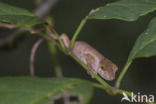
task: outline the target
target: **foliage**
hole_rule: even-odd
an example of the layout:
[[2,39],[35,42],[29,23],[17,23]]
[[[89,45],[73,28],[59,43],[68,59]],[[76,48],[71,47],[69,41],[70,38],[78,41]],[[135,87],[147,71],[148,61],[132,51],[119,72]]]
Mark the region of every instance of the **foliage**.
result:
[[51,98],[57,96],[62,93],[62,89],[67,90],[70,94],[75,95],[75,94],[79,95],[83,97],[83,104],[87,104],[92,95],[93,88],[92,88],[91,84],[87,81],[82,80],[78,79],[68,78],[45,78],[29,77],[2,77],[0,80],[1,83],[0,88],[0,103],[3,104],[10,104],[10,100],[12,104],[38,104],[41,102],[43,103],[43,101],[47,103],[48,102],[50,103]]
[[[116,82],[115,88],[106,83],[102,78],[97,75],[93,73],[94,78],[100,83],[89,82],[80,79],[66,78],[43,78],[21,77],[4,77],[0,78],[1,83],[0,86],[0,103],[9,104],[11,100],[13,104],[38,104],[42,102],[46,104],[50,101],[50,97],[53,96],[62,94],[62,89],[66,91],[70,94],[74,94],[79,95],[83,98],[83,104],[87,104],[92,96],[93,87],[104,89],[108,94],[121,94],[123,91],[129,95],[130,92],[125,91],[118,89],[120,88],[120,84],[128,68],[134,60],[134,59],[144,57],[150,57],[156,55],[156,18],[153,18],[149,24],[147,28],[137,39],[124,67]],[[156,10],[156,0],[122,0],[107,5],[103,7],[91,10],[91,12],[83,19],[73,35],[70,49],[72,49],[75,41],[81,30],[85,24],[88,19],[103,19],[101,20],[110,19],[117,19],[127,21],[135,21],[141,16],[145,15],[155,10]],[[0,21],[3,23],[8,23],[18,26],[16,27],[30,28],[39,24],[44,25],[45,29],[52,33],[55,34],[58,39],[59,40],[57,44],[62,50],[66,54],[67,54],[77,61],[81,65],[82,65],[85,70],[88,70],[87,66],[80,61],[80,60],[73,55],[68,53],[62,41],[57,33],[53,28],[48,25],[42,24],[47,21],[41,20],[34,14],[24,9],[19,8],[8,5],[9,4],[0,3]],[[36,34],[47,40],[49,44],[53,44],[53,40],[49,37],[43,32]],[[49,45],[50,48],[53,45]],[[54,46],[51,50],[53,51]],[[86,89],[90,91],[86,91]]]
[[9,4],[0,3],[0,21],[2,22],[6,22],[14,24],[21,27],[30,27],[34,25],[42,23],[43,21],[38,18],[32,13],[24,9],[19,8],[8,5]]

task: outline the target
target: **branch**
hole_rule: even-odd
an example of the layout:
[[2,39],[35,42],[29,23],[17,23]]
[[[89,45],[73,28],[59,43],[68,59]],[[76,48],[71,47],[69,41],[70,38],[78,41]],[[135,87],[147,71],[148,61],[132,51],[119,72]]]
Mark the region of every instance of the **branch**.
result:
[[2,47],[12,42],[19,34],[20,33],[25,32],[23,31],[27,31],[25,29],[21,28],[22,29],[17,29],[13,32],[10,34],[8,34],[10,35],[5,38],[1,39],[0,40],[0,47]]
[[38,8],[42,5],[43,1],[44,0],[34,0],[34,2],[37,8],[38,6]]
[[30,75],[33,76],[35,75],[34,64],[34,63],[36,52],[39,46],[43,41],[43,38],[39,38],[33,46],[31,51],[30,60]]
[[122,80],[124,76],[132,62],[133,61],[128,61],[125,65],[120,74],[116,82],[116,83],[115,87],[118,88],[119,88]]
[[40,6],[39,7],[35,12],[35,13],[38,17],[42,19],[46,17],[49,13],[52,8],[54,8],[54,7],[58,1],[59,0],[45,0],[44,4]]
[[73,36],[71,42],[70,47],[71,51],[77,38],[81,30],[87,21],[88,17],[87,15],[80,23]]
[[63,77],[63,74],[62,69],[59,63],[59,58],[58,57],[57,50],[53,42],[49,41],[48,40],[48,44],[50,52],[52,56],[52,59],[54,66],[55,73],[57,77]]
[[66,48],[62,40],[59,35],[51,25],[47,24],[46,26],[48,31],[49,29],[49,32],[51,32],[52,35],[53,33],[56,37],[60,45],[63,52],[66,53]]
[[0,27],[11,29],[15,29],[16,27],[17,26],[10,24],[6,24],[2,23],[1,22]]
[[[126,93],[127,96],[131,97],[131,94],[132,92],[120,89],[114,88],[113,93],[115,95],[119,94],[122,95],[124,93]],[[97,83],[93,83],[91,82],[92,85],[97,88],[104,89],[105,90],[102,85],[101,85]],[[146,104],[156,104],[156,103],[146,102],[146,98],[144,102]],[[134,96],[138,96],[135,94],[134,94]],[[136,97],[136,98],[137,98],[138,97]]]
[[[100,84],[101,82],[101,84],[103,88],[103,90],[104,88],[106,92],[110,94],[112,94],[112,87],[99,76],[93,72],[90,73],[94,76],[92,77],[95,78]],[[79,59],[74,55],[72,54],[68,54],[78,63],[87,71],[89,71],[88,67]]]
[[[93,72],[91,72],[91,73],[96,80],[103,85],[103,87],[106,91],[107,92],[110,94],[112,94],[112,90],[113,88],[99,76]],[[66,50],[62,52],[66,53],[64,54],[68,53],[69,56],[70,56],[78,63],[86,70],[89,71],[88,67],[86,66],[88,65],[86,65],[78,58],[73,54],[71,53],[69,53],[70,52]],[[42,34],[39,35],[42,36],[44,38],[48,41],[52,43],[53,43],[53,39],[52,38]],[[55,35],[57,34],[52,33]],[[60,42],[58,41],[57,41],[55,42]],[[62,43],[63,45],[65,44],[63,43]]]
[[77,38],[80,32],[87,21],[88,19],[88,17],[89,16],[93,13],[99,10],[99,8],[95,8],[97,9],[93,9],[89,12],[88,16],[87,15],[84,19],[83,18],[76,30],[72,38],[70,46],[70,49],[72,49]]
[[[2,47],[8,44],[13,43],[15,39],[19,37],[21,34],[22,33],[27,31],[31,33],[31,34],[35,34],[38,33],[42,31],[42,29],[34,30],[30,28],[19,28],[21,29],[16,29],[10,34],[8,34],[10,35],[4,38],[0,39],[0,47]],[[16,26],[8,24],[4,24],[6,25],[1,25],[1,27],[3,27],[11,29],[12,27],[12,29],[16,28]]]
[[[16,29],[16,30],[10,34],[8,34],[8,36],[6,38],[2,39],[0,39],[0,47],[2,47],[8,44],[9,43],[11,43],[15,38],[19,36],[19,34],[23,32],[30,31],[30,29],[24,28],[18,28],[17,30],[16,27],[16,26],[9,24],[4,24],[6,25],[2,24],[1,23],[0,27],[4,27],[9,29]],[[35,14],[40,18],[42,19],[43,18],[47,16],[47,15],[50,11],[56,4],[58,0],[45,0],[45,2],[35,10]]]

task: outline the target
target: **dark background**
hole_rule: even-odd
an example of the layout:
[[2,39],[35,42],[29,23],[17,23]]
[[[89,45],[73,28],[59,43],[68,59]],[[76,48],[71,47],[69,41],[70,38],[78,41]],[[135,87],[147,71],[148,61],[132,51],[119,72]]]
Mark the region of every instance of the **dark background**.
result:
[[[106,21],[98,20],[89,20],[79,35],[78,40],[82,40],[87,42],[98,50],[106,57],[110,59],[118,65],[119,69],[117,73],[117,77],[123,67],[132,48],[136,39],[146,28],[150,20],[155,16],[156,16],[156,12],[154,12],[140,18],[134,22],[128,22],[117,20],[104,20]],[[71,37],[79,23],[80,23],[81,19],[85,17],[91,9],[95,8],[100,7],[108,3],[108,0],[61,0],[53,9],[50,14],[53,16],[55,27],[58,33],[67,33]],[[33,45],[37,39],[37,37],[29,35],[26,35],[18,42],[16,47],[11,49],[5,48],[0,48],[0,76],[16,76],[29,75],[29,58],[31,49]],[[131,66],[125,76],[121,85],[122,88],[130,91],[137,92],[135,93],[141,92],[141,94],[155,94],[156,98],[156,82],[155,84],[156,76],[156,57],[152,57],[150,58],[146,58],[136,59]],[[51,56],[46,42],[44,42],[39,48],[36,55],[35,67],[36,75],[42,77],[50,77],[55,76],[53,69],[53,65]],[[61,52],[59,52],[59,56],[61,65],[63,69],[64,75],[66,77],[72,77],[85,79],[92,80],[83,68],[71,58],[65,55]],[[111,96],[107,94],[103,90],[95,89],[95,91],[92,101],[91,99],[91,104],[105,104],[103,103],[111,104],[115,103],[120,104],[121,96]],[[33,0],[0,0],[9,4],[20,7],[25,8],[31,11],[35,10],[35,5]],[[9,32],[1,28],[0,29],[0,37],[2,38],[6,36]],[[114,81],[108,83],[112,84],[116,81]],[[109,0],[110,3],[114,0]]]

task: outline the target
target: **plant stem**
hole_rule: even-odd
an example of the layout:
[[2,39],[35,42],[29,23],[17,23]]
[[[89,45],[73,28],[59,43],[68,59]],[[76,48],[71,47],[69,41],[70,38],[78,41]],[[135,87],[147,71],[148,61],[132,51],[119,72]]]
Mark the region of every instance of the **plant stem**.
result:
[[74,45],[74,43],[78,36],[81,30],[87,21],[88,17],[87,15],[80,23],[73,36],[71,42],[70,47],[71,51]]
[[[117,94],[121,94],[122,96],[123,93],[127,93],[125,94],[130,97],[132,96],[131,93],[133,93],[125,90],[115,88],[115,89],[111,91],[114,91],[115,96]],[[99,88],[105,90],[102,85],[97,83],[91,82],[91,83],[94,87]],[[147,104],[156,104],[156,103],[148,102],[144,102]],[[135,94],[134,93],[134,95],[135,95]]]
[[[93,72],[91,73],[96,80],[100,83],[102,84],[103,89],[107,90],[105,91],[111,94],[112,90],[111,92],[112,88],[111,90],[112,87],[100,77],[96,74]],[[81,62],[77,57],[72,54],[69,55],[77,62],[87,71],[89,71],[88,67],[83,63],[82,64],[82,60]]]
[[[131,92],[119,89],[114,88],[113,92],[114,90],[114,94],[122,94],[123,92],[127,94],[129,96],[131,96]],[[97,83],[92,83],[93,86],[98,88],[103,89],[105,90],[102,85],[101,85]]]
[[39,38],[37,41],[37,43],[36,41],[31,50],[30,58],[30,61],[29,66],[30,64],[30,75],[33,76],[35,75],[35,71],[34,64],[36,52],[38,48],[43,41],[43,38]]
[[[112,88],[111,90],[112,87],[100,77],[96,74],[93,72],[91,72],[91,73],[96,80],[100,83],[101,83],[103,87],[106,91],[106,92],[111,93],[112,91],[111,92]],[[83,63],[82,62],[82,61],[78,59],[75,55],[71,54],[68,54],[76,61],[87,71],[89,71],[88,67]],[[52,39],[47,36],[43,34],[38,34],[47,40],[48,41],[52,43],[53,42]]]
[[[58,55],[57,54],[57,50],[54,44],[53,45],[53,40],[49,37],[46,35],[42,33],[39,33],[38,35],[45,39],[46,40],[47,40],[49,46],[50,52],[53,58],[52,57],[53,60],[55,72],[57,77],[63,77],[62,69],[60,65],[59,64]],[[60,44],[56,43],[57,46],[60,47]]]
[[40,36],[46,40],[49,41],[53,42],[53,40],[49,37],[46,35],[42,33],[39,33],[36,35]]
[[[114,92],[116,94],[122,94],[123,92],[127,94],[129,96],[131,96],[131,92],[119,89],[116,89],[115,87]],[[97,83],[92,83],[93,86],[98,88],[103,89],[105,90],[102,85],[101,85]]]
[[57,54],[57,50],[54,44],[50,41],[48,41],[49,49],[52,56],[52,58],[54,66],[55,73],[57,77],[63,77],[62,69],[59,63],[59,59]]
[[118,88],[119,88],[122,80],[124,76],[132,62],[133,61],[127,61],[127,62],[124,67],[117,80],[116,83],[115,87]]
[[53,35],[54,33],[59,42],[62,50],[65,54],[66,53],[66,49],[64,44],[58,33],[54,30],[52,26],[48,24],[46,27],[47,30],[51,30],[49,32],[53,33]]
[[[131,93],[133,93],[125,90],[117,89],[115,90],[116,92],[116,94],[121,94],[126,93],[127,96],[132,97]],[[144,102],[142,103],[149,104],[156,104],[156,103],[148,102]],[[134,94],[134,95],[138,96],[135,94]]]

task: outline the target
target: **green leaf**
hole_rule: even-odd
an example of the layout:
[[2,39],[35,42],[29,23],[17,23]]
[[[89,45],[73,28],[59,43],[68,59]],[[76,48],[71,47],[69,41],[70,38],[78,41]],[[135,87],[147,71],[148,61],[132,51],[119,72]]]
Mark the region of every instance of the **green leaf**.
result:
[[141,16],[146,15],[146,14],[151,12],[155,10],[156,10],[156,0],[122,0],[112,3],[106,5],[106,6],[99,8],[100,9],[90,14],[89,19],[118,19],[128,21],[133,21],[140,17]]
[[8,22],[15,25],[22,27],[30,27],[34,25],[42,23],[43,21],[39,19],[32,13],[24,9],[18,8],[13,6],[7,5],[9,4],[1,3],[0,1],[0,22]]
[[1,78],[0,79],[0,104],[40,104],[49,104],[52,98],[56,96],[56,94],[61,94],[63,89],[70,93],[71,94],[77,94],[81,96],[83,100],[83,104],[88,104],[89,101],[92,95],[93,89],[93,88],[90,83],[90,82],[78,79],[62,78],[49,78],[23,77],[3,77]]
[[[82,82],[81,84],[78,84],[74,86],[70,87],[64,88],[65,92],[69,92],[67,93],[71,95],[71,97],[73,97],[81,102],[81,104],[88,104],[89,102],[88,98],[89,99],[91,99],[92,96],[91,96],[93,93],[92,89],[93,91],[93,89],[90,84],[86,84],[86,82]],[[55,96],[54,94],[54,98],[57,98],[61,96],[60,94],[62,93],[61,92],[57,93]],[[82,103],[81,101],[82,99]],[[75,102],[74,100],[73,102]]]
[[147,29],[140,35],[136,41],[134,46],[129,56],[128,60],[132,60],[139,57],[148,57],[156,55],[156,18],[154,18],[149,24]]

